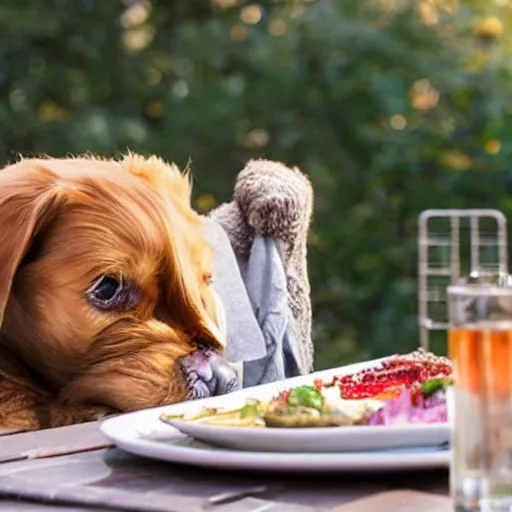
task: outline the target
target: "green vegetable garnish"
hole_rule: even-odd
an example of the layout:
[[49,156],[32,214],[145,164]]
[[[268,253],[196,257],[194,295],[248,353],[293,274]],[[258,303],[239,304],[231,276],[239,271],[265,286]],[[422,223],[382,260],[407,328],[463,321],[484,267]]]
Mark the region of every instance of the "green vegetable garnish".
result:
[[449,386],[453,384],[453,379],[449,378],[441,378],[437,379],[433,379],[426,381],[422,385],[422,394],[424,398],[428,398],[435,394],[437,391],[444,390]]
[[206,417],[213,416],[218,412],[218,408],[202,408],[200,411],[188,416],[183,414],[177,415],[171,415],[164,413],[160,414],[162,418],[168,420],[186,420],[188,421],[195,420]]
[[252,417],[261,418],[259,407],[260,403],[258,400],[247,399],[246,404],[240,411],[240,418]]
[[324,398],[320,391],[315,386],[300,386],[292,389],[288,398],[287,403],[291,406],[303,406],[313,408],[321,412],[324,406]]

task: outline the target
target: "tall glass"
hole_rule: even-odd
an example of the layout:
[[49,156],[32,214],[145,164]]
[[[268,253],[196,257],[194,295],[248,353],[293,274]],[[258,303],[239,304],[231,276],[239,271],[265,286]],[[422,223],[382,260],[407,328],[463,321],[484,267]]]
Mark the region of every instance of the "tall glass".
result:
[[452,446],[453,456],[450,474],[450,483],[456,511],[473,512],[512,511],[512,287],[509,287],[510,278],[484,278],[475,279],[448,288],[449,332],[448,341],[450,358],[454,363],[455,381],[449,397],[449,416],[452,422]]

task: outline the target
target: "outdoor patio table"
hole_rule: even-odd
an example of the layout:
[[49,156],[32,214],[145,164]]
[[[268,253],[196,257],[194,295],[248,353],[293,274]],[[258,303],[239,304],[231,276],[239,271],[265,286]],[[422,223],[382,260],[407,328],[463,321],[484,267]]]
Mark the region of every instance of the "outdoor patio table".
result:
[[171,512],[367,512],[374,510],[381,512],[447,512],[453,510],[448,495],[448,474],[446,470],[399,473],[363,474],[290,475],[262,473],[249,473],[207,469],[155,461],[131,455],[109,445],[99,430],[99,423],[92,423],[29,433],[6,433],[0,436],[0,510],[19,511],[99,512],[114,511]]

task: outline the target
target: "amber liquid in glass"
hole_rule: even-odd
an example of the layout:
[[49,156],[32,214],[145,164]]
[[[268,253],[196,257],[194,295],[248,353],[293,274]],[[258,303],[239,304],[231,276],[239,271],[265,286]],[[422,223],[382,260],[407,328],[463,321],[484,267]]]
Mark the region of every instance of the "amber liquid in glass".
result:
[[452,444],[453,456],[451,472],[451,488],[457,511],[512,511],[512,323],[497,325],[488,321],[485,326],[462,328],[452,328],[449,332],[449,357],[454,362],[455,384],[453,390],[451,412],[455,414],[452,432]]

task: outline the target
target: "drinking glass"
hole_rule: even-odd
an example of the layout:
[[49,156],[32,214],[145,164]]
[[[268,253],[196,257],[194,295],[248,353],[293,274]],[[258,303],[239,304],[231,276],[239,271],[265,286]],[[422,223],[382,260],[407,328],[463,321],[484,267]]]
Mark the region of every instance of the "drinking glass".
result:
[[512,289],[510,276],[478,276],[447,288],[449,323],[448,340],[449,356],[454,365],[454,385],[449,389],[448,413],[451,424],[452,461],[450,471],[450,485],[456,512],[512,512]]

